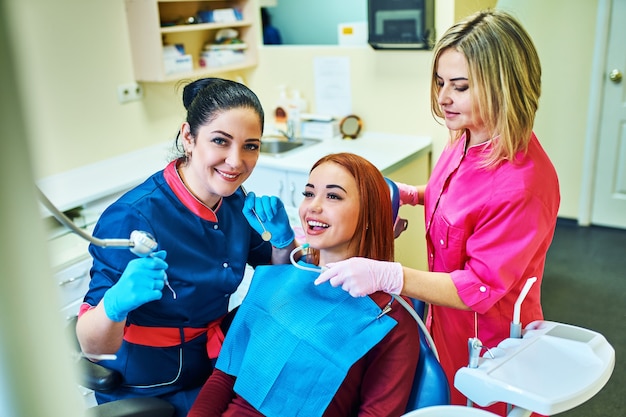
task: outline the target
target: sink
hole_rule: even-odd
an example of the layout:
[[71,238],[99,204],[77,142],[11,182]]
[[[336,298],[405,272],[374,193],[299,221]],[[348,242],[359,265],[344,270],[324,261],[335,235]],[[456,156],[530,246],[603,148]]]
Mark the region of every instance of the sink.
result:
[[306,148],[322,141],[321,139],[303,138],[297,138],[292,141],[288,141],[284,136],[264,136],[261,140],[261,145],[260,152],[263,154],[269,155],[277,157],[282,156],[294,150]]

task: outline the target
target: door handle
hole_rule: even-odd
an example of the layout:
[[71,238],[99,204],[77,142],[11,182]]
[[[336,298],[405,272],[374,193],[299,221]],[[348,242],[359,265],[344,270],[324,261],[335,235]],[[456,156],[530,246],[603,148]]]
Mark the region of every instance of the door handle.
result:
[[613,82],[617,84],[621,82],[622,78],[622,74],[620,70],[616,69],[613,69],[609,74],[609,79]]
[[294,207],[296,207],[295,196],[295,189],[296,191],[295,183],[291,182],[290,185],[290,190],[289,188],[291,199],[291,205]]
[[278,194],[280,199],[283,200],[283,193],[284,185],[282,180],[279,181],[279,185]]

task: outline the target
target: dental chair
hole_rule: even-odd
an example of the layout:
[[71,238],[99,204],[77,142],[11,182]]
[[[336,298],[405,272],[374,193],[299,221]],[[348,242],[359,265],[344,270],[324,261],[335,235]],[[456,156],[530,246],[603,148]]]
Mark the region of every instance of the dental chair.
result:
[[[429,344],[423,330],[419,327],[419,342],[420,354],[409,400],[407,407],[407,412],[431,406],[446,405],[450,404],[450,390],[448,382],[444,372],[435,353]],[[407,229],[408,221],[399,217],[400,195],[398,187],[392,180],[385,178],[390,190],[394,225],[394,237],[397,238],[403,231]],[[423,322],[426,306],[424,302],[416,299],[412,299],[413,308]]]
[[[173,417],[175,409],[172,404],[164,400],[153,397],[141,397],[139,398],[131,398],[114,401],[87,408],[85,416],[89,417]],[[116,371],[108,369],[81,356],[78,361],[80,385],[90,390],[104,392],[110,391],[118,387],[122,381],[122,377],[120,373]],[[81,350],[75,331],[77,316],[69,321],[67,329],[75,351],[75,355],[79,357]]]
[[[449,385],[437,358],[430,346],[421,328],[419,328],[419,344],[420,354],[407,407],[407,412],[430,406],[448,405],[450,397]],[[167,401],[153,397],[140,397],[113,401],[88,408],[86,413],[87,417],[173,417],[175,408]],[[81,356],[78,361],[80,380],[80,385],[94,391],[107,392],[116,388],[122,383],[122,377],[120,373],[106,368]],[[407,221],[398,216],[400,201],[399,191],[397,185],[386,177],[390,190],[393,209],[394,233],[396,239],[408,226]],[[77,316],[69,322],[68,329],[76,356],[80,356],[81,350],[75,331]],[[418,300],[412,300],[413,307],[423,321],[425,309],[425,302]]]
[[[448,382],[444,372],[434,352],[429,345],[427,340],[421,328],[419,330],[419,342],[420,354],[406,412],[408,412],[427,407],[450,404],[450,390]],[[425,310],[425,303],[420,300],[412,299],[413,307],[423,321]]]

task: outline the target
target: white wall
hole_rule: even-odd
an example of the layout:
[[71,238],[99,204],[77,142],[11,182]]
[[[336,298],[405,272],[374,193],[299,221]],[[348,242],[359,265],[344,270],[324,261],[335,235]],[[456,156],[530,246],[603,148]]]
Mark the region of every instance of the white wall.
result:
[[597,0],[574,1],[570,0],[526,0],[522,2],[514,0],[499,0],[496,7],[508,10],[522,22],[534,40],[542,65],[542,91],[535,126],[535,132],[551,158],[557,169],[561,186],[561,194],[562,200],[559,215],[563,217],[578,218],[587,118],[588,98],[590,94],[591,72],[595,31]]

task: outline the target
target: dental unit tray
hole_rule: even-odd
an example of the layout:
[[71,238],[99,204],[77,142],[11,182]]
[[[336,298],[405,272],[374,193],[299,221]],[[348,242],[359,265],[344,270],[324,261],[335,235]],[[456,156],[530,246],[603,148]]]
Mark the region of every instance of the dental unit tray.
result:
[[554,415],[580,405],[595,395],[606,383],[612,374],[615,362],[615,350],[600,333],[567,324],[545,321],[534,321],[527,326],[522,337],[505,339],[495,348],[491,349],[481,357],[476,368],[465,367],[456,372],[454,383],[455,387],[475,403],[483,407],[498,402],[503,402],[544,415]]

